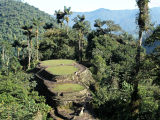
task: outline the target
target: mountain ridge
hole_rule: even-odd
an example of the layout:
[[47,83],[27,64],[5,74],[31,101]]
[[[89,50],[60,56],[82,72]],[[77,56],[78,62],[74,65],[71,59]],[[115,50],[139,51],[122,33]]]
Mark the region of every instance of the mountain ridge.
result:
[[[90,21],[92,29],[94,29],[94,20],[98,19],[105,20],[112,20],[117,24],[119,24],[122,28],[123,29],[127,32],[131,34],[134,34],[138,32],[137,26],[136,23],[136,16],[138,12],[138,9],[133,9],[129,10],[131,9],[121,10],[113,10],[102,8],[101,8],[88,12],[73,12],[73,13],[70,18],[72,19],[76,17],[78,15],[83,15],[83,13],[86,17],[86,20]],[[155,7],[150,9],[151,19],[152,23],[155,23],[155,25],[160,24],[160,7]],[[70,26],[71,26],[75,23],[71,22],[70,21]]]

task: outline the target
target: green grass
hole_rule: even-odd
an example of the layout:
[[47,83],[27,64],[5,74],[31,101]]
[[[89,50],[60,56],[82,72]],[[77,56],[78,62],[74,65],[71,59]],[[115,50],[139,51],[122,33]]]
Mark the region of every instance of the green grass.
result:
[[77,71],[78,71],[78,68],[77,68],[73,66],[67,66],[63,65],[65,66],[60,66],[50,67],[46,68],[46,71],[50,72],[51,74],[58,75],[65,75],[72,74]]
[[72,60],[58,59],[57,60],[53,60],[41,61],[41,64],[45,66],[49,66],[50,67],[62,64],[65,65],[67,65],[72,64],[76,61]]
[[58,92],[76,92],[80,91],[84,89],[84,87],[78,84],[64,83],[66,84],[57,84],[53,89],[53,91]]

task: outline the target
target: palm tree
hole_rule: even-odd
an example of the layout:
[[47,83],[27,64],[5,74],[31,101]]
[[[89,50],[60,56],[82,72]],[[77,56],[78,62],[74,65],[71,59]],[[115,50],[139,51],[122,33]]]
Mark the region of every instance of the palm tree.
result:
[[134,79],[133,82],[133,93],[131,94],[131,98],[132,114],[133,118],[137,118],[137,117],[139,113],[139,109],[141,100],[139,95],[138,93],[138,89],[139,81],[137,77],[138,74],[140,70],[141,60],[141,55],[140,53],[142,45],[143,32],[148,30],[149,26],[149,11],[148,4],[149,0],[136,0],[137,4],[139,8],[139,14],[137,18],[137,20],[139,28],[139,38],[137,46],[137,54],[135,59],[136,61],[136,66],[133,79]]
[[33,27],[32,25],[26,25],[21,28],[25,31],[22,33],[28,37],[27,45],[28,49],[28,69],[30,69],[31,63],[32,47],[32,38],[35,37],[35,36],[32,31]]
[[0,45],[1,55],[1,64],[2,68],[4,68],[5,71],[8,75],[9,67],[10,59],[12,55],[12,48],[11,44],[7,41],[3,40],[0,38],[0,42],[1,46]]
[[15,39],[13,44],[12,45],[17,51],[17,58],[19,59],[21,48],[21,46],[20,41]]
[[107,20],[105,24],[106,24],[107,27],[105,31],[107,32],[105,33],[109,33],[110,36],[112,32],[120,32],[122,30],[120,26],[119,25],[114,23],[115,22],[111,20]]
[[95,20],[94,28],[95,26],[97,28],[97,32],[100,34],[105,34],[105,32],[103,28],[101,28],[105,25],[106,21],[101,21],[100,19],[96,19],[98,20]]
[[51,29],[55,26],[51,23],[44,23],[46,24],[42,27],[46,30]]
[[36,60],[39,61],[39,49],[38,51],[39,47],[39,29],[41,25],[42,27],[43,23],[41,20],[41,18],[35,19],[34,17],[33,22],[33,24],[36,28],[35,34],[36,40]]
[[[117,24],[113,23],[115,22],[111,20],[102,21],[99,19],[95,20],[95,22],[94,27],[98,28],[96,29],[98,34],[100,35],[109,34],[111,37],[112,34],[110,33],[115,32],[120,32],[121,31],[121,27]],[[106,25],[106,28],[104,28],[104,25]]]
[[64,7],[64,11],[63,12],[59,10],[57,11],[55,11],[56,19],[57,19],[57,23],[61,25],[61,27],[62,27],[64,19],[67,23],[67,30],[68,30],[69,16],[72,14],[71,7],[68,7],[68,9],[65,5]]
[[68,34],[68,29],[69,17],[72,13],[71,8],[72,7],[66,8],[68,7],[64,6],[64,11],[65,17],[64,18],[67,23],[67,32]]
[[65,13],[59,10],[57,11],[55,11],[55,13],[57,21],[58,24],[62,26],[60,27],[62,27],[65,15]]
[[83,40],[85,34],[87,34],[88,33],[90,29],[90,25],[88,21],[85,21],[85,17],[83,14],[82,16],[78,15],[74,20],[75,24],[74,23],[73,28],[77,30],[78,32],[79,39],[78,42],[79,58],[79,62],[82,62],[83,52],[84,40],[83,42],[84,38]]
[[7,41],[0,41],[1,47],[1,58],[2,66],[5,60],[5,51],[6,47],[5,47],[7,43],[5,42]]

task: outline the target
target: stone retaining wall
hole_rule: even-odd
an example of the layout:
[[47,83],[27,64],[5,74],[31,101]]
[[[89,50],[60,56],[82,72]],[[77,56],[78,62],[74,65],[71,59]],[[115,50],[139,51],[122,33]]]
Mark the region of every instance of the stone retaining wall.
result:
[[[65,105],[71,103],[71,102],[74,103],[82,104],[86,102],[87,99],[90,99],[90,94],[89,89],[88,89],[90,85],[94,84],[94,80],[90,71],[84,66],[77,63],[72,64],[79,69],[78,70],[78,71],[72,74],[66,75],[53,75],[46,71],[45,69],[46,67],[39,64],[38,67],[40,69],[39,72],[37,72],[36,76],[41,80],[46,87],[48,91],[48,93],[51,93],[49,97],[50,97],[51,103],[53,99],[53,102],[57,101],[56,102],[56,104],[59,105]],[[59,92],[53,91],[53,87],[57,85],[55,84],[62,84],[60,83],[64,84],[65,83],[78,84],[84,87],[84,89],[80,91],[76,92]]]

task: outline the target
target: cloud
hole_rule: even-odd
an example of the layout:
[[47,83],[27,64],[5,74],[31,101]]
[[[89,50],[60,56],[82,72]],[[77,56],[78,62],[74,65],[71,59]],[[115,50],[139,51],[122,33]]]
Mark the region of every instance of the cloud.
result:
[[160,0],[151,0],[151,2],[149,4],[150,7],[160,7]]

